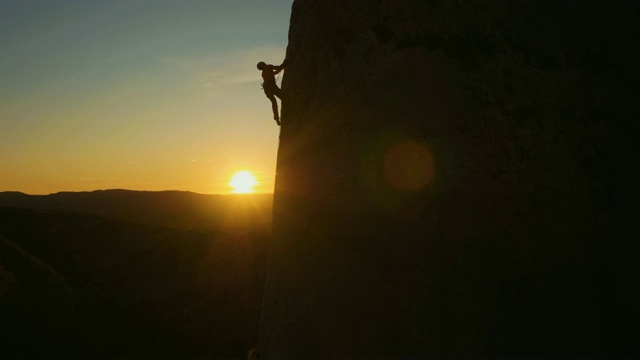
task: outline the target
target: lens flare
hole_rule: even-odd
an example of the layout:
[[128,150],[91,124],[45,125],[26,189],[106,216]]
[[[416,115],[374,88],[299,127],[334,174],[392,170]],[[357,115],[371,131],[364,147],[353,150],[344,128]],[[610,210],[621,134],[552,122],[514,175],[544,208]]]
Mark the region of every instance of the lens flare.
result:
[[387,180],[393,188],[400,191],[415,192],[423,189],[431,181],[434,171],[434,162],[432,154],[425,145],[419,142],[410,140],[398,143],[391,147],[386,153],[384,159],[384,173]]

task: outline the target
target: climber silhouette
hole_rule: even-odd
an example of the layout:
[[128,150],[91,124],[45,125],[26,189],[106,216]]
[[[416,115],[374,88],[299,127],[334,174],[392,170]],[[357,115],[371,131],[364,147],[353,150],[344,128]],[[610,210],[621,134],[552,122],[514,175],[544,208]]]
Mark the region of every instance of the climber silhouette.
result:
[[257,64],[257,68],[262,72],[262,77],[264,81],[262,85],[265,94],[267,98],[271,101],[274,119],[279,126],[280,124],[280,120],[277,102],[275,98],[276,96],[282,100],[284,95],[283,91],[277,86],[276,82],[275,75],[279,73],[284,69],[287,60],[286,58],[280,66],[276,66],[262,62],[262,61]]

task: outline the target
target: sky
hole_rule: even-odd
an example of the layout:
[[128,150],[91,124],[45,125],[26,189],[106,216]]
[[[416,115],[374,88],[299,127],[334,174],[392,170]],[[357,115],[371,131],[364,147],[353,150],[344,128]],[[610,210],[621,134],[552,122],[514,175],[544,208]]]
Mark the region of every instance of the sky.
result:
[[232,190],[228,183],[234,172],[244,169],[253,172],[258,180],[257,192],[273,192],[279,128],[272,117],[271,106],[260,87],[260,73],[256,68],[257,61],[278,64],[284,59],[292,0],[0,0],[0,191],[19,191],[31,194],[47,194],[62,191],[88,191],[101,189],[178,190],[202,193],[228,193]]

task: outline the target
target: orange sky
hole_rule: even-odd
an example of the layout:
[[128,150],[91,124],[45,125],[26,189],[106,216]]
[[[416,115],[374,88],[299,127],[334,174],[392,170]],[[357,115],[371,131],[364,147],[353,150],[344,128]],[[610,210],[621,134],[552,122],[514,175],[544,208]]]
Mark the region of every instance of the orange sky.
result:
[[137,190],[183,190],[204,193],[227,193],[232,190],[228,183],[235,170],[253,171],[259,182],[257,192],[272,192],[279,130],[272,117],[270,104],[260,89],[260,73],[254,66],[259,60],[279,64],[284,58],[290,11],[292,0],[263,1],[255,0],[192,0],[178,1],[80,0],[54,1],[2,0],[0,6],[0,191],[20,191],[32,194],[117,188]]

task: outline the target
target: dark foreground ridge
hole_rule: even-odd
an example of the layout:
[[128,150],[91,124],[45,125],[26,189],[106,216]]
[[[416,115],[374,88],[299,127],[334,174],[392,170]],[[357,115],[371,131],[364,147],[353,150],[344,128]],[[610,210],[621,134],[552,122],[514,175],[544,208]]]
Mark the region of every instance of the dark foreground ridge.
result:
[[405,0],[296,0],[293,5],[287,54],[289,61],[283,80],[284,101],[274,203],[273,242],[261,322],[259,350],[264,358],[318,356],[640,356],[640,344],[633,330],[640,319],[637,257],[639,250],[637,219],[640,150],[637,96],[639,86],[637,20],[640,2],[632,1]]
[[225,234],[217,232],[176,229],[115,220],[93,215],[47,210],[35,210],[0,207],[0,356],[9,357],[194,357],[241,358],[257,341],[257,326],[266,266],[266,233]]

